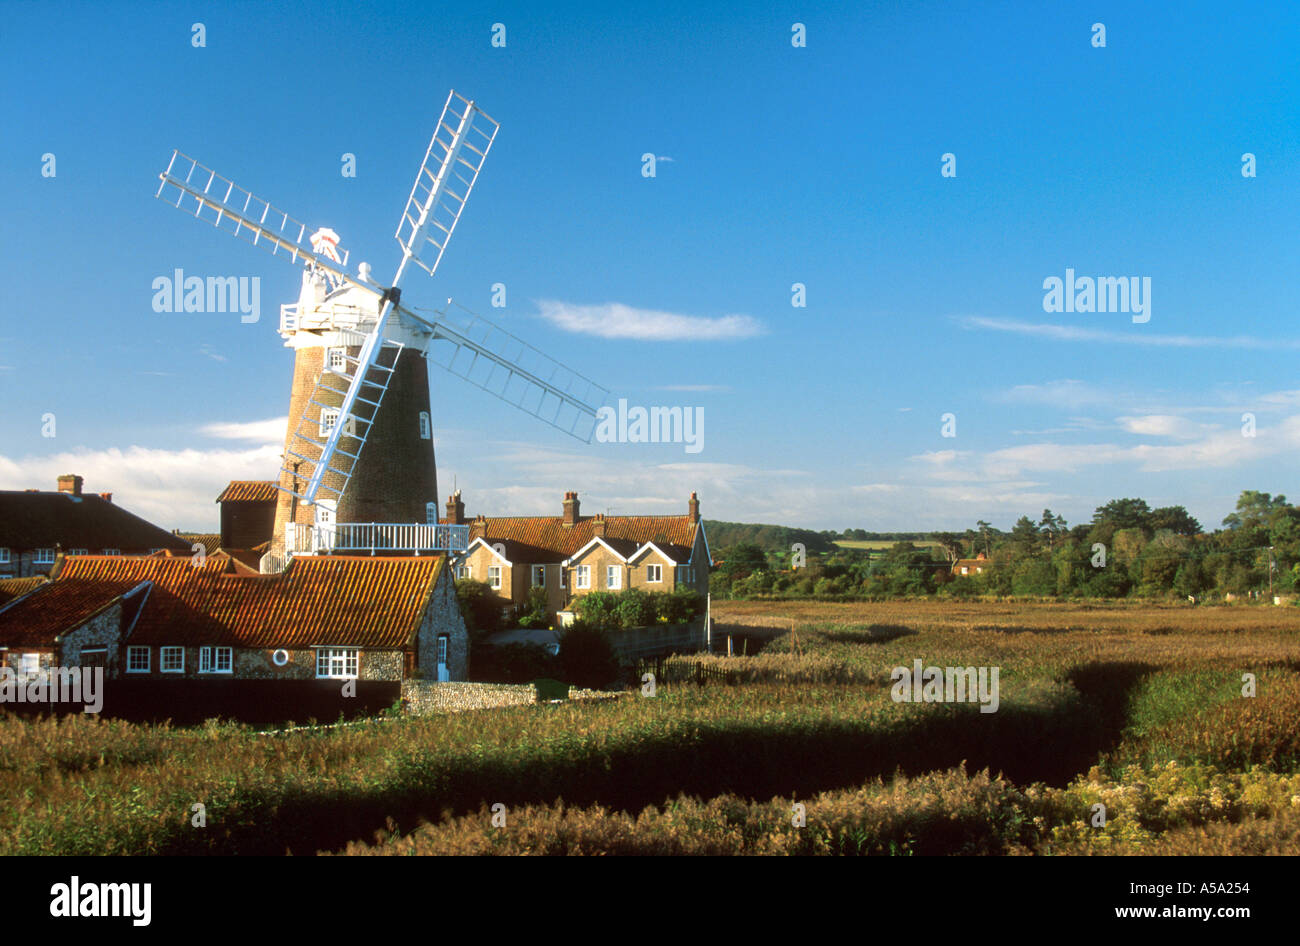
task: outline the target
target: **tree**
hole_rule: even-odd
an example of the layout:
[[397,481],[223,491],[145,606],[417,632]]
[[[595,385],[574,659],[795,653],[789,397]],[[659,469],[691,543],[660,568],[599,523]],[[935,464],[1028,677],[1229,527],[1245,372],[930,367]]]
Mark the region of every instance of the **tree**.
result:
[[1021,516],[1013,527],[1011,533],[1012,540],[1023,554],[1036,549],[1039,537],[1038,527],[1026,516]]
[[946,554],[949,565],[953,564],[962,557],[962,538],[951,532],[934,533],[933,538]]
[[1115,499],[1096,509],[1093,519],[1093,525],[1104,524],[1111,525],[1113,529],[1150,528],[1151,511],[1145,500],[1131,498]]
[[1245,490],[1240,495],[1236,504],[1236,511],[1223,518],[1223,525],[1233,530],[1263,527],[1268,525],[1274,513],[1281,511],[1287,507],[1285,496],[1280,495],[1273,497],[1268,493],[1252,490]]
[[724,561],[720,570],[725,577],[732,579],[742,578],[747,576],[753,572],[767,569],[767,561],[763,549],[755,544],[742,542],[732,546],[724,551],[723,557]]
[[991,551],[989,541],[989,532],[991,524],[982,520],[978,520],[977,526],[983,539],[985,556],[987,558],[991,557]]
[[1157,508],[1151,512],[1149,519],[1150,528],[1156,532],[1167,530],[1178,535],[1193,537],[1201,533],[1202,529],[1200,523],[1188,513],[1182,505]]

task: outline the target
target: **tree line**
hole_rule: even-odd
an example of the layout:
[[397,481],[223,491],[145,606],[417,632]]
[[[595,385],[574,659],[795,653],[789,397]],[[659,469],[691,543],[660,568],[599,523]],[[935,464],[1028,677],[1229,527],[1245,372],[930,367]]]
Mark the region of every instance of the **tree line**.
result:
[[[982,520],[962,532],[937,532],[923,536],[930,548],[902,540],[880,552],[838,547],[825,551],[766,548],[742,541],[720,550],[721,565],[711,574],[711,591],[722,598],[771,595],[888,597],[935,594],[949,596],[1006,595],[1057,597],[1195,597],[1293,592],[1300,588],[1300,509],[1282,496],[1246,489],[1219,528],[1209,533],[1181,506],[1151,508],[1144,499],[1118,498],[1096,508],[1090,522],[1073,525],[1047,508],[1038,517],[1023,516],[1006,532]],[[983,556],[983,562],[968,563],[966,576],[954,568],[958,561]]]

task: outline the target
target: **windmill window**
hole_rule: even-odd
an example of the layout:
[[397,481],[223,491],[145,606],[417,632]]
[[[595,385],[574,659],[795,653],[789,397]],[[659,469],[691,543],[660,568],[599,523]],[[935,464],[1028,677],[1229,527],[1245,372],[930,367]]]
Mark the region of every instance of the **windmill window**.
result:
[[426,504],[426,525],[435,527],[438,523],[438,512],[437,503],[430,502]]
[[321,412],[320,417],[319,432],[321,437],[327,437],[336,425],[339,415],[339,410],[331,408],[324,408]]
[[420,438],[426,440],[431,439],[431,425],[429,413],[421,411],[419,415],[419,420]]
[[337,372],[344,372],[346,368],[346,352],[344,348],[338,347],[333,347],[328,349],[327,362],[327,366],[330,371]]

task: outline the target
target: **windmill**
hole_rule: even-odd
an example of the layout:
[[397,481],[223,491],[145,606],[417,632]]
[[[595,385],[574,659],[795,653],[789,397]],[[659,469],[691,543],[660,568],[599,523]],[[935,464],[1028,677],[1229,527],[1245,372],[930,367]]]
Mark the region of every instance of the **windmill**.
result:
[[353,276],[346,271],[349,252],[340,248],[338,234],[329,228],[312,229],[177,150],[173,154],[155,196],[304,268],[298,303],[281,306],[280,334],[295,352],[295,367],[270,562],[263,569],[278,567],[288,554],[335,549],[450,550],[464,547],[465,535],[437,524],[438,499],[426,361],[431,361],[578,439],[589,443],[607,390],[454,302],[421,315],[404,305],[399,284],[411,262],[434,276],[500,125],[454,90],[449,95],[394,235],[402,250],[395,276],[387,287],[375,282],[365,262]]

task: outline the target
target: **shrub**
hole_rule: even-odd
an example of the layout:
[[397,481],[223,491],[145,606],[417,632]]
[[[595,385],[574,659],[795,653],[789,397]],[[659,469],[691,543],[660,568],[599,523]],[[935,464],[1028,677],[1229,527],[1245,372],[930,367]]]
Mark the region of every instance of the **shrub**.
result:
[[665,623],[674,624],[686,623],[694,619],[702,609],[703,602],[700,594],[691,588],[676,588],[673,592],[655,595],[654,600],[657,617]]
[[457,598],[461,613],[472,639],[477,638],[501,629],[503,601],[487,583],[469,579],[460,579],[455,582]]
[[575,621],[561,634],[559,658],[564,677],[569,681],[582,688],[599,689],[616,681],[621,671],[612,644],[604,627],[588,624],[582,621]]
[[616,628],[620,626],[617,613],[618,597],[615,593],[604,591],[592,591],[578,598],[574,605],[574,609],[584,622],[588,625],[605,628]]
[[620,627],[640,627],[654,624],[657,610],[655,601],[652,595],[638,588],[630,588],[616,594],[615,612]]
[[545,588],[539,587],[529,588],[525,600],[516,610],[518,626],[522,628],[540,628],[548,626],[549,622],[548,597]]
[[480,682],[505,683],[527,683],[539,677],[554,676],[560,670],[558,658],[551,654],[540,644],[525,642],[516,642],[500,645],[481,645],[471,650],[471,664],[470,675],[473,680]]

